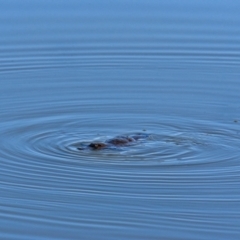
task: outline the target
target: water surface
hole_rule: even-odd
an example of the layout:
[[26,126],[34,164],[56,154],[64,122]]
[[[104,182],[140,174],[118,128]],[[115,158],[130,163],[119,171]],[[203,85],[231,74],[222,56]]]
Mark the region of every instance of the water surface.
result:
[[[5,239],[163,239],[240,239],[240,233],[240,163],[240,99],[239,68],[240,60],[239,3],[235,1],[108,1],[11,1],[1,2],[0,27],[1,34],[0,43],[0,107],[1,111],[0,136],[0,238]],[[130,134],[137,132],[149,134],[149,138],[131,147],[93,151],[80,151],[76,148],[83,142],[104,141],[117,135]]]

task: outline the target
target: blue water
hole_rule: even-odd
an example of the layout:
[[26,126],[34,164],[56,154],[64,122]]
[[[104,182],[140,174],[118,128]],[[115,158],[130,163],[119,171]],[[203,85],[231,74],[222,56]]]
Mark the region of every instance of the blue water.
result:
[[[240,51],[240,1],[173,1],[124,1],[79,1],[75,0],[63,1],[10,0],[1,2],[0,15],[0,117],[0,239],[28,240],[111,239],[164,239],[171,240],[240,239]],[[147,139],[126,147],[112,148],[95,151],[90,149],[78,150],[78,146],[95,141],[105,141],[119,134],[143,133],[149,135]]]

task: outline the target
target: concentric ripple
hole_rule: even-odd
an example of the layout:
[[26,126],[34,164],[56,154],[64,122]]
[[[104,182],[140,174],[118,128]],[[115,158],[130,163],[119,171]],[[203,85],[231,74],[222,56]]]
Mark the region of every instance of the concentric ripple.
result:
[[[174,123],[174,119],[162,118],[162,122],[156,123],[149,126],[143,123],[138,124],[140,132],[148,133],[149,137],[145,140],[131,146],[112,149],[106,149],[95,151],[86,148],[81,151],[77,148],[82,144],[87,144],[93,141],[104,141],[117,135],[121,134],[128,134],[134,132],[129,130],[119,129],[114,135],[114,129],[98,129],[90,124],[88,119],[74,119],[70,115],[69,118],[57,116],[43,118],[23,120],[5,122],[1,135],[4,140],[2,143],[3,147],[0,154],[6,156],[9,160],[22,159],[31,161],[36,158],[43,162],[50,164],[61,162],[77,164],[95,162],[104,164],[127,165],[167,165],[202,164],[216,162],[227,161],[239,157],[239,152],[237,151],[239,144],[239,133],[235,123],[223,124],[219,124],[211,122],[194,122],[187,119],[182,119],[180,124]],[[107,123],[113,119],[102,118],[102,122]],[[144,125],[144,130],[140,129]],[[87,129],[92,129],[88,133]]]

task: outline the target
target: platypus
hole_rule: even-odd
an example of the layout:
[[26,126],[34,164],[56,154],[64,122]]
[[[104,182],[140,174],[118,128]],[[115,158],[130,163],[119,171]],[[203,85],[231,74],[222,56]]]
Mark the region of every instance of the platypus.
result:
[[[89,143],[87,146],[88,147],[91,149],[96,150],[105,149],[103,148],[120,147],[129,146],[133,144],[137,141],[142,139],[146,139],[149,135],[144,133],[135,133],[137,134],[122,135],[112,138],[103,142],[97,142],[99,141]],[[80,150],[82,150],[82,148],[77,148]]]

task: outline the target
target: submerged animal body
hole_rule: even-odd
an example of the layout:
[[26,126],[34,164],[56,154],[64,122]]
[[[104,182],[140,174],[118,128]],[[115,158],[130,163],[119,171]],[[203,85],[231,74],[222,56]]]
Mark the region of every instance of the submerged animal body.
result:
[[[132,145],[139,140],[144,139],[145,139],[150,135],[142,133],[141,133],[137,133],[135,134],[123,135],[112,138],[103,142],[97,142],[99,141],[93,142],[92,142],[86,146],[89,148],[95,150],[106,149],[104,148],[121,147],[128,146]],[[81,149],[79,148],[79,150],[83,150]]]

